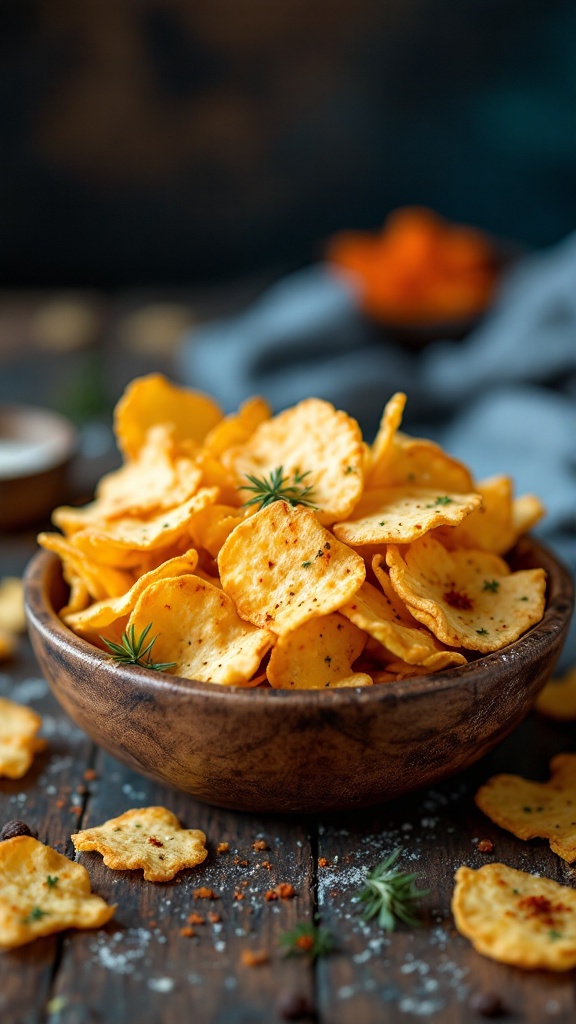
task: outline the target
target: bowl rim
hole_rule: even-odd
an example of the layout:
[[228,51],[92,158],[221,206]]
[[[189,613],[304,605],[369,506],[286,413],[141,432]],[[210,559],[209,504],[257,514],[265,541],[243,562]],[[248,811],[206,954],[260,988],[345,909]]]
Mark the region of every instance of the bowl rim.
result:
[[76,634],[60,619],[50,600],[49,589],[61,567],[61,560],[55,553],[40,549],[30,559],[23,576],[26,615],[30,634],[38,633],[52,645],[60,646],[73,656],[78,655],[96,671],[105,671],[139,685],[143,692],[157,693],[166,683],[166,694],[177,692],[181,695],[211,695],[216,700],[233,698],[248,702],[285,702],[294,708],[296,701],[304,702],[311,708],[318,706],[337,708],[353,705],[400,701],[443,690],[450,691],[464,682],[476,684],[483,669],[493,678],[495,674],[508,676],[510,661],[519,667],[533,660],[535,639],[539,641],[542,653],[563,640],[574,608],[574,584],[569,570],[550,548],[526,534],[511,551],[523,558],[527,556],[547,570],[547,591],[545,611],[542,619],[510,644],[496,651],[481,656],[466,664],[431,674],[411,677],[380,685],[323,689],[278,689],[216,684],[155,671],[138,666],[127,666],[116,663],[104,652]]

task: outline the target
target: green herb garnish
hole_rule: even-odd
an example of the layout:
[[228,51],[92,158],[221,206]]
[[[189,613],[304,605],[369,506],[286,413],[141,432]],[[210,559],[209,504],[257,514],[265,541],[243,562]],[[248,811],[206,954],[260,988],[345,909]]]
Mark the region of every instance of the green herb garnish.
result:
[[418,890],[413,883],[418,876],[413,873],[404,873],[394,867],[404,850],[398,848],[367,875],[365,887],[352,900],[364,904],[363,916],[367,921],[377,917],[379,926],[386,931],[393,931],[398,920],[412,927],[419,923],[416,907],[417,900],[428,894],[428,890]]
[[176,662],[166,663],[152,661],[151,653],[152,649],[157,637],[152,638],[144,647],[145,642],[153,625],[151,621],[142,631],[140,635],[136,637],[134,624],[123,633],[120,644],[107,640],[104,636],[99,637],[111,651],[112,660],[122,664],[136,665],[157,671],[164,671],[176,666]]
[[489,635],[489,631],[484,628],[481,628],[476,630],[477,635],[485,636]]
[[57,884],[59,880],[59,876],[55,876],[47,875],[46,880],[46,882],[49,888],[54,888]]
[[332,952],[337,947],[334,938],[330,931],[312,922],[301,922],[292,929],[281,934],[278,940],[280,945],[287,947],[289,956],[296,955],[307,956],[313,961]]
[[289,476],[283,476],[283,467],[281,466],[270,472],[268,477],[259,478],[246,473],[246,478],[250,481],[250,485],[243,485],[237,489],[253,492],[253,497],[243,503],[243,507],[248,507],[256,505],[261,509],[266,507],[276,501],[282,500],[293,506],[302,505],[311,508],[316,508],[311,499],[314,490],[313,485],[304,485],[304,481],[311,471],[302,472],[296,471],[293,475],[291,484]]
[[487,591],[497,593],[499,589],[500,584],[498,580],[494,579],[490,580],[484,580],[483,591]]
[[41,920],[45,916],[47,916],[50,912],[42,910],[39,906],[34,906],[27,916],[23,919],[23,923],[27,924],[32,922]]

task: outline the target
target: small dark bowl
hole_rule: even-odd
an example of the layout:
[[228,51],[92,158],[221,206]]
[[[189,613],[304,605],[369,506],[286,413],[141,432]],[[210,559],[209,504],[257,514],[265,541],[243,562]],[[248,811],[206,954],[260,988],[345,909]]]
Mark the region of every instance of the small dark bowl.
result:
[[573,603],[573,586],[568,572],[547,549],[525,537],[518,545],[511,560],[514,568],[544,567],[548,574],[548,602],[542,621],[506,648],[450,671],[372,687],[326,691],[294,691],[223,687],[119,665],[70,631],[56,615],[67,597],[58,558],[49,552],[38,552],[28,567],[25,584],[29,632],[38,661],[57,699],[75,722],[101,746],[136,771],[179,788],[204,801],[229,808],[265,812],[310,812],[348,809],[375,804],[439,780],[469,766],[499,742],[523,719],[550,675],[565,639]]
[[36,525],[48,518],[52,509],[68,497],[68,474],[70,463],[77,447],[77,433],[72,423],[52,410],[19,404],[0,404],[0,452],[5,445],[10,457],[9,461],[0,458],[0,530],[14,530]]

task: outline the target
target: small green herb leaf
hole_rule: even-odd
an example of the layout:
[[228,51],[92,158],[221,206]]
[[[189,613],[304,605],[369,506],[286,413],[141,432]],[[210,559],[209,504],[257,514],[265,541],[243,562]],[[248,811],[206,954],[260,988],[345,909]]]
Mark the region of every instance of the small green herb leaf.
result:
[[500,584],[498,580],[493,579],[491,580],[484,580],[483,591],[488,591],[493,593],[497,593],[499,589]]
[[49,912],[44,910],[37,906],[34,906],[27,916],[23,919],[23,923],[27,924],[32,922],[41,920],[44,916],[48,916]]
[[398,848],[367,875],[365,887],[352,900],[364,904],[363,916],[367,921],[377,917],[379,926],[386,931],[393,931],[398,920],[412,927],[419,923],[416,906],[419,899],[428,894],[428,890],[418,890],[415,885],[416,874],[401,872],[394,867],[404,850]]
[[47,875],[46,880],[46,882],[49,888],[54,888],[57,884],[59,880],[59,876],[55,876]]
[[101,636],[100,638],[110,650],[112,660],[122,664],[136,665],[157,671],[164,671],[176,666],[176,662],[166,663],[152,661],[151,650],[158,637],[154,637],[144,646],[153,624],[150,622],[137,638],[134,625],[122,634],[120,645]]
[[253,493],[253,497],[244,502],[242,507],[249,507],[255,505],[262,509],[276,501],[283,500],[293,506],[300,505],[311,508],[316,508],[312,500],[314,486],[303,482],[311,471],[302,473],[298,471],[294,472],[291,484],[289,475],[283,475],[283,467],[280,466],[270,472],[268,478],[264,475],[260,478],[249,474],[245,474],[250,485],[242,485],[238,490],[245,490]]

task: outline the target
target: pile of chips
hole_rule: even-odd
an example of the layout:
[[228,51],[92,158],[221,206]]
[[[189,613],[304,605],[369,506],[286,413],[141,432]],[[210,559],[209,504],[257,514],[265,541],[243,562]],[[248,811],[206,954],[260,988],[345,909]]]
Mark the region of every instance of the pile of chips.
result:
[[158,373],[133,380],[116,406],[115,433],[124,464],[101,480],[94,501],[85,507],[58,507],[52,519],[61,532],[40,534],[40,545],[59,554],[71,593],[59,615],[74,632],[103,650],[128,638],[153,643],[153,664],[176,675],[221,685],[307,689],[371,685],[448,669],[509,644],[541,619],[545,603],[545,571],[539,568],[513,572],[503,557],[544,512],[535,496],[514,497],[511,479],[501,476],[475,483],[468,469],[433,442],[408,436],[399,430],[406,398],[399,392],[386,405],[376,439],[368,446],[356,421],[324,400],[310,398],[274,416],[263,399],[254,397],[226,418],[211,397],[174,385]]

